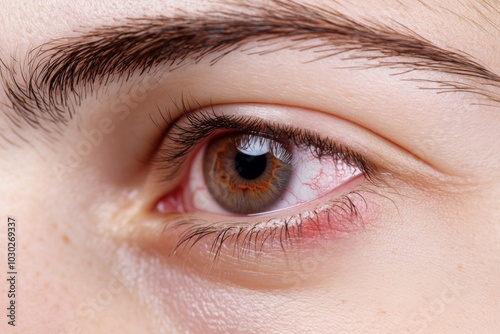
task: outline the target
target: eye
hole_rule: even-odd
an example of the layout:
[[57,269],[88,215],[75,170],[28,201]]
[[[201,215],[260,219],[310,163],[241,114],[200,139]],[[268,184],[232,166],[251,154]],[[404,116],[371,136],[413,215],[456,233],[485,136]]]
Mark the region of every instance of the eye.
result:
[[[201,192],[201,196],[211,197],[223,208],[231,213],[240,214],[256,214],[270,209],[281,199],[289,184],[293,174],[292,161],[293,155],[292,150],[284,143],[263,137],[248,135],[229,134],[218,138],[209,143],[203,153],[202,164],[203,178],[206,188],[189,188],[197,192]],[[193,179],[200,178],[196,163],[191,174],[190,181],[194,183]]]
[[243,215],[260,214],[286,209],[318,198],[337,188],[361,174],[361,170],[331,156],[318,157],[314,155],[314,147],[300,148],[290,142],[290,138],[269,138],[253,134],[230,133],[213,138],[195,157],[187,182],[183,187],[183,195],[185,206],[191,210]]
[[193,111],[185,110],[183,116],[168,126],[162,147],[155,160],[166,183],[174,184],[167,193],[157,201],[156,210],[169,219],[164,232],[170,242],[176,239],[176,250],[183,246],[209,242],[209,251],[217,257],[223,248],[230,245],[240,252],[262,249],[264,244],[273,245],[278,239],[281,250],[287,240],[300,240],[307,236],[312,238],[324,232],[341,233],[359,228],[358,205],[366,205],[358,186],[367,180],[372,180],[378,169],[361,155],[327,137],[305,128],[270,120],[251,111],[264,107],[249,106],[238,108],[227,105]]

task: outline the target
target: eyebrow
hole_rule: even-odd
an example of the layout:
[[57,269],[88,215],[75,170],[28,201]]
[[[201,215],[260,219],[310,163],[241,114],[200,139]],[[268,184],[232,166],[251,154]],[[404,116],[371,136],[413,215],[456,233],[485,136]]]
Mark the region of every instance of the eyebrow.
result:
[[256,5],[235,5],[223,10],[178,15],[171,17],[163,16],[127,19],[124,24],[97,28],[78,36],[50,41],[30,51],[18,72],[14,65],[7,67],[3,61],[1,74],[11,111],[9,118],[19,127],[22,123],[47,129],[46,124],[67,124],[74,114],[69,102],[69,96],[74,96],[77,102],[83,96],[82,87],[93,87],[97,84],[106,84],[120,78],[127,80],[135,73],[143,74],[158,66],[165,65],[172,69],[178,68],[189,61],[197,62],[212,54],[211,64],[251,42],[262,42],[285,41],[285,47],[300,51],[308,50],[317,53],[317,59],[338,56],[343,56],[349,59],[365,59],[376,62],[376,66],[384,66],[406,73],[417,70],[442,72],[470,80],[434,81],[442,92],[453,91],[472,92],[495,102],[500,102],[500,97],[486,87],[500,87],[500,77],[466,54],[441,48],[408,29],[403,28],[399,31],[386,26],[359,22],[338,11],[291,1],[273,0],[272,5],[264,7]]

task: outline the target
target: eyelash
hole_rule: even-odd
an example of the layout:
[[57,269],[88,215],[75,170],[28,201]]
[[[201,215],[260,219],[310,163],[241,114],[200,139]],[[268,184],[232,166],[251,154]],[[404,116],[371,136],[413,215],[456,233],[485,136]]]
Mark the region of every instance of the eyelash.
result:
[[[309,150],[315,158],[331,157],[350,166],[358,168],[369,182],[376,183],[377,167],[361,155],[345,146],[337,143],[312,131],[244,116],[217,114],[213,106],[192,111],[187,102],[183,101],[182,107],[178,108],[185,122],[172,119],[169,112],[159,109],[161,117],[166,123],[163,139],[168,144],[161,148],[153,162],[162,173],[161,181],[168,181],[177,176],[189,155],[201,143],[208,138],[213,138],[219,131],[231,131],[244,135],[259,136],[293,145],[298,148]],[[357,191],[353,191],[337,199],[328,201],[319,208],[286,218],[273,218],[266,221],[251,224],[243,222],[221,222],[205,224],[188,219],[180,219],[175,222],[169,222],[164,233],[177,229],[184,228],[172,253],[175,253],[181,249],[190,249],[201,240],[209,236],[215,237],[209,251],[214,260],[218,258],[224,245],[230,243],[240,255],[253,249],[256,253],[262,250],[266,242],[273,243],[278,236],[280,248],[285,252],[285,244],[302,236],[302,224],[306,219],[313,224],[317,230],[321,232],[320,224],[316,221],[319,215],[326,215],[328,224],[334,221],[347,221],[350,226],[341,226],[338,232],[362,228],[363,220],[352,197],[359,197],[366,206],[365,198]]]
[[365,225],[356,205],[350,197],[359,196],[364,202],[364,197],[359,192],[353,191],[339,199],[330,201],[324,205],[324,212],[317,209],[286,218],[278,219],[274,218],[250,225],[244,222],[222,222],[204,225],[188,220],[182,220],[172,224],[171,230],[188,226],[181,234],[172,254],[181,249],[190,249],[201,240],[209,236],[215,236],[208,251],[214,261],[218,258],[224,245],[228,243],[232,243],[233,251],[240,257],[253,250],[256,255],[262,251],[267,242],[272,244],[279,237],[279,247],[285,254],[287,248],[295,240],[299,240],[303,237],[302,224],[307,220],[314,225],[318,234],[323,230],[317,221],[320,214],[326,214],[329,224],[334,221],[343,221],[348,222],[350,226],[342,226],[337,228],[338,234],[361,230]]

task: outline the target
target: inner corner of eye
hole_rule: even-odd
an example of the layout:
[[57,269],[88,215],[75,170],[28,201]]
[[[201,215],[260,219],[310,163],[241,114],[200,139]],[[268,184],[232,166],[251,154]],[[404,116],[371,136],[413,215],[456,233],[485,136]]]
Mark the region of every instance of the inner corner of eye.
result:
[[318,158],[311,149],[297,147],[282,140],[274,140],[264,136],[254,135],[244,135],[240,133],[228,133],[210,139],[203,149],[196,152],[188,169],[185,181],[174,191],[165,196],[158,204],[158,211],[166,213],[210,213],[218,215],[257,215],[286,209],[315,200],[337,189],[362,173],[360,168],[353,166],[337,156],[327,155]]

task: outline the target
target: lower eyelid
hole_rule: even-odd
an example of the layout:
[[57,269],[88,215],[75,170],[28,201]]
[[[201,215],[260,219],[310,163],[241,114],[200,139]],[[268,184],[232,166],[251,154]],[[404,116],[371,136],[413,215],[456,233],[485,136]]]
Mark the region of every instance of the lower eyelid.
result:
[[[250,286],[260,285],[264,288],[283,288],[287,286],[280,277],[287,272],[301,270],[301,260],[318,252],[325,256],[329,253],[333,256],[341,256],[347,246],[351,247],[356,236],[364,233],[376,225],[378,208],[370,189],[366,188],[361,176],[353,186],[355,190],[347,193],[343,190],[339,193],[323,198],[300,210],[301,214],[296,214],[296,210],[284,212],[279,216],[268,216],[264,222],[261,217],[251,217],[236,220],[232,217],[221,223],[219,215],[208,216],[175,214],[165,216],[157,214],[147,222],[138,222],[133,243],[141,248],[155,253],[173,266],[189,267],[208,279],[224,276],[225,280],[237,285]],[[300,227],[289,220],[290,226],[287,230],[281,226],[285,220],[303,215]],[[220,232],[227,226],[242,227],[242,232],[238,235],[236,230],[224,234]],[[316,219],[308,214],[321,206],[323,210]],[[185,238],[197,228],[202,228],[191,238]],[[326,202],[330,204],[328,216]],[[223,244],[219,243],[223,238],[227,238]]]
[[[311,203],[303,204],[289,208],[263,214],[244,216],[230,216],[222,217],[216,214],[208,215],[204,213],[202,218],[197,214],[187,214],[184,220],[169,223],[164,233],[180,234],[180,239],[177,243],[176,248],[190,248],[199,242],[208,243],[213,236],[224,234],[224,238],[232,238],[229,247],[233,247],[236,252],[246,252],[250,249],[257,247],[270,252],[281,251],[285,241],[295,243],[310,242],[319,237],[324,238],[334,238],[352,232],[359,231],[363,226],[363,217],[367,204],[361,192],[352,190],[345,194],[345,188],[355,188],[363,183],[364,178],[359,176],[336,190],[315,200]],[[247,244],[240,244],[241,236],[246,236],[245,241],[249,241],[247,234],[259,235],[260,240],[255,239]],[[277,231],[280,236],[279,249],[275,249],[276,244],[274,238]],[[211,251],[211,255],[218,255]]]

